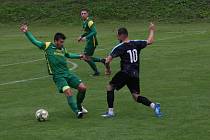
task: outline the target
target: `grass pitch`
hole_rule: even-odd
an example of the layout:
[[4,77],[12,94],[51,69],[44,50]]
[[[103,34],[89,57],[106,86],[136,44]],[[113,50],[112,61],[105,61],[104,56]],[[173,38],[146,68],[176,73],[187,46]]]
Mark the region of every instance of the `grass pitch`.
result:
[[[103,67],[100,63],[98,66],[102,74],[98,77],[93,77],[89,76],[92,72],[86,63],[78,60],[72,61],[79,66],[73,71],[88,85],[88,87],[85,105],[90,112],[81,120],[76,119],[67,104],[65,97],[57,92],[53,82],[50,77],[46,77],[47,73],[46,65],[44,60],[38,60],[44,58],[43,52],[33,46],[19,30],[17,26],[0,25],[0,43],[1,41],[0,53],[0,139],[5,140],[17,139],[15,140],[40,139],[49,140],[58,139],[91,140],[95,139],[134,140],[161,140],[165,139],[174,140],[195,140],[208,139],[210,135],[210,93],[210,78],[209,74],[210,66],[210,46],[210,24],[158,24],[155,44],[141,51],[141,94],[161,104],[164,117],[160,119],[155,118],[152,111],[146,107],[133,101],[127,88],[124,88],[116,93],[115,108],[117,115],[114,119],[104,119],[99,115],[107,109],[106,100],[106,94],[105,86],[112,77],[106,77],[103,73]],[[146,39],[147,35],[147,24],[135,23],[117,23],[103,24],[97,24],[99,45],[95,54],[97,56],[105,57],[117,43],[115,31],[119,26],[125,26],[129,29],[130,39]],[[67,38],[65,47],[71,52],[80,53],[84,49],[84,44],[78,44],[76,39],[80,34],[81,30],[81,26],[65,25],[48,26],[38,25],[31,25],[30,29],[38,39],[45,41],[51,41],[55,32],[59,31],[66,34]],[[36,110],[42,108],[49,110],[49,121],[41,123],[36,120],[34,115]],[[119,70],[119,59],[115,59],[112,64],[113,74]]]

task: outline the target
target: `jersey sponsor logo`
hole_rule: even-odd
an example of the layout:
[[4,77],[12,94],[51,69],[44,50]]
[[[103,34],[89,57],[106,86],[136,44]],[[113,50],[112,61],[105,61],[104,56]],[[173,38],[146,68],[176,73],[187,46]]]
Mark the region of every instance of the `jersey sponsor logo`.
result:
[[64,56],[64,54],[60,52],[54,52],[54,55],[63,56]]

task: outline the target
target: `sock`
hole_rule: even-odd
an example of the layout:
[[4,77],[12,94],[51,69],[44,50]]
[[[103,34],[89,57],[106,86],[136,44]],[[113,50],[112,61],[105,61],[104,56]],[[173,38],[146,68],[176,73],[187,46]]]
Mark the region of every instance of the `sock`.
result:
[[150,106],[152,109],[155,109],[155,103],[151,103]]
[[108,108],[113,108],[114,98],[114,90],[110,91],[107,91],[107,98]]
[[95,73],[98,73],[98,70],[94,61],[92,60],[88,61],[87,62],[92,69]]
[[137,101],[138,102],[144,104],[142,105],[150,106],[150,105],[152,102],[150,100],[143,96],[138,96]]
[[74,113],[77,113],[78,111],[77,105],[75,101],[73,96],[67,96],[67,100],[70,107]]
[[113,112],[114,109],[113,108],[109,108],[108,111],[109,114],[114,114],[114,110]]
[[85,97],[85,95],[86,91],[82,91],[84,92],[78,92],[77,97],[77,106],[79,110],[82,110],[82,103]]
[[102,62],[102,59],[99,57],[91,57],[91,59],[95,62]]

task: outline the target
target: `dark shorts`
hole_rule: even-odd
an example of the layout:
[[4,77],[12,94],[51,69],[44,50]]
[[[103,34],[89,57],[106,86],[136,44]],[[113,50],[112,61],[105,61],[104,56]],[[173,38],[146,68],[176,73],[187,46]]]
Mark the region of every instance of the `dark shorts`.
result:
[[111,84],[116,90],[120,90],[122,88],[126,85],[129,89],[131,93],[134,93],[139,94],[140,92],[140,86],[139,77],[131,77],[127,74],[121,71],[119,71],[119,72],[115,74],[115,75],[110,82],[110,86]]

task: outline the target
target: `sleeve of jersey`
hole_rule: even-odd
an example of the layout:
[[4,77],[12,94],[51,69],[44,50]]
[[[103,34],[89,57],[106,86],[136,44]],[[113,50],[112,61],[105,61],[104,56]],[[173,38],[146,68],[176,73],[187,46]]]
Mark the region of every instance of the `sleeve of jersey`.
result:
[[45,44],[44,42],[39,41],[35,38],[31,32],[26,32],[25,34],[28,39],[36,46],[39,48],[44,50],[46,45]]
[[142,49],[146,47],[147,45],[147,40],[134,40],[137,46]]
[[70,53],[66,53],[68,54],[64,55],[68,58],[73,59],[80,59],[82,57],[78,54]]
[[72,59],[80,59],[82,57],[78,54],[70,53],[69,54],[65,48],[64,47],[65,51],[65,57]]
[[95,26],[93,21],[89,21],[88,24],[89,29],[90,27],[90,33],[85,37],[88,39],[90,39],[97,34]]
[[120,56],[122,52],[121,45],[119,45],[114,48],[113,49],[110,54],[111,57],[114,58]]
[[83,37],[87,36],[87,33],[85,33],[80,36]]

